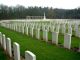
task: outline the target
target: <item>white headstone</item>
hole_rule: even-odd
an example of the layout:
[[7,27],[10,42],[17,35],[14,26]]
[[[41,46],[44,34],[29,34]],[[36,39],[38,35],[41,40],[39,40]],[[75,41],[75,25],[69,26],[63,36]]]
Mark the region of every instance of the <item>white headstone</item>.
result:
[[36,60],[36,56],[31,52],[29,51],[25,51],[25,60]]
[[0,43],[2,46],[2,33],[0,31]]
[[58,32],[52,32],[52,43],[56,44],[57,46],[58,44]]
[[26,31],[25,31],[28,36],[28,27],[26,27]]
[[16,31],[16,25],[14,25],[14,31]]
[[51,32],[54,32],[55,27],[53,25],[51,28],[50,26]]
[[15,25],[15,31],[17,31],[17,25]]
[[70,49],[71,47],[71,34],[67,34],[67,32],[64,36],[64,47]]
[[12,52],[11,43],[11,39],[9,38],[8,37],[6,43],[7,41],[6,45],[7,44],[6,48],[8,53],[11,58],[12,56]]
[[75,24],[74,26],[74,30],[75,32],[77,28],[78,30],[78,24]]
[[71,34],[72,36],[72,28],[68,28],[68,34]]
[[22,32],[24,35],[24,26],[22,26]]
[[14,42],[13,46],[14,52],[14,60],[20,60],[20,47],[18,43]]
[[42,29],[44,32],[45,28],[45,25],[42,25]]
[[68,27],[69,28],[71,28],[71,24],[69,22]]
[[3,33],[2,42],[2,44],[5,51],[6,49],[6,38],[4,34]]
[[37,30],[36,33],[36,38],[39,39],[40,39],[40,29],[38,28],[39,29],[35,29]]
[[49,26],[46,26],[47,31],[49,31]]
[[32,27],[30,27],[30,32],[29,30],[31,36],[32,34]]
[[79,31],[77,27],[75,31],[75,36],[79,37],[78,36],[78,33]]
[[45,30],[43,32],[43,38],[47,43],[48,41],[48,32],[49,31]]
[[20,32],[22,32],[22,25],[20,25]]
[[17,23],[17,32],[19,32],[19,27]]
[[20,24],[18,27],[18,32],[20,32]]
[[33,38],[33,36],[34,28],[32,26],[31,30],[31,34]]
[[15,25],[14,23],[13,29],[15,32]]

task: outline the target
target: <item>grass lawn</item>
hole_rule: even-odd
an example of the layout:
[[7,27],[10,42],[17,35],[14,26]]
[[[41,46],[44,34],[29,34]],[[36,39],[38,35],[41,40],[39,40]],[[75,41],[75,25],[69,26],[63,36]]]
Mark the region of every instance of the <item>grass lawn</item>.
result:
[[9,60],[8,57],[8,55],[7,57],[4,51],[1,47],[0,45],[0,60]]
[[[24,35],[24,34],[13,31],[2,27],[0,27],[0,31],[6,35],[6,36],[11,38],[12,42],[16,42],[19,43],[21,48],[20,47],[21,53],[22,56],[26,55],[24,54],[26,50],[28,50],[32,52],[36,55],[37,59],[38,60],[80,60],[80,53],[72,51],[62,48],[55,46],[57,45],[52,45],[42,41],[43,40],[37,40],[35,37],[33,38],[29,36]],[[75,44],[75,43],[74,42],[74,44]]]

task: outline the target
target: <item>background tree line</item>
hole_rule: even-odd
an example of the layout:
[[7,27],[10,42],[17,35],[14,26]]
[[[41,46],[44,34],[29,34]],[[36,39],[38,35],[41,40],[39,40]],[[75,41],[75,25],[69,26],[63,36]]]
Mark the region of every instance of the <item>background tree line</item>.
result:
[[22,19],[27,17],[25,16],[43,16],[44,15],[44,11],[45,13],[47,18],[52,19],[80,19],[80,8],[72,9],[60,9],[54,8],[56,9],[46,7],[42,8],[43,7],[38,7],[34,6],[36,7],[31,7],[25,8],[24,6],[18,5],[14,7],[10,6],[12,7],[9,7],[5,5],[0,5],[0,19]]

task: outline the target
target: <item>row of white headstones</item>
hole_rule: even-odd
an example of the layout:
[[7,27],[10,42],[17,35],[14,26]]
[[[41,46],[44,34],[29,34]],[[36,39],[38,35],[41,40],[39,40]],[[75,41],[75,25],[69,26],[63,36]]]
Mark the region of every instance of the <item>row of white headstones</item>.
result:
[[[65,23],[61,23],[61,25],[58,21],[58,23],[51,23],[53,24],[49,23],[51,24],[43,23],[31,22],[33,21],[29,22],[25,22],[27,23],[21,22],[11,22],[13,23],[9,22],[5,23],[1,23],[1,26],[3,26],[7,28],[11,29],[18,32],[22,32],[24,35],[24,33],[28,35],[29,35],[30,32],[30,34],[33,38],[34,32],[35,29],[36,31],[36,38],[39,39],[40,39],[40,30],[44,31],[43,32],[43,41],[44,39],[47,43],[48,41],[48,32],[51,31],[52,33],[52,43],[56,44],[57,46],[58,44],[58,38],[59,30],[62,29],[62,33],[64,34],[64,47],[70,49],[71,49],[71,43],[72,29],[72,24],[68,23],[67,22],[68,28],[68,33],[66,33],[66,24]],[[80,33],[79,28],[78,29],[79,24],[74,24],[74,29],[73,29],[75,32],[75,36],[80,37]],[[56,28],[56,31],[53,30]],[[30,30],[30,31],[29,32],[29,30]],[[80,50],[80,49],[79,48],[79,50]]]
[[[22,59],[20,55],[20,46],[17,42],[13,42],[13,48],[12,46],[11,42],[12,43],[10,38],[7,38],[4,33],[3,35],[0,31],[0,44],[3,48],[5,52],[6,51],[10,58],[14,59],[15,60],[21,60]],[[25,51],[25,60],[36,60],[36,55],[29,51]],[[12,52],[13,50],[13,54]]]

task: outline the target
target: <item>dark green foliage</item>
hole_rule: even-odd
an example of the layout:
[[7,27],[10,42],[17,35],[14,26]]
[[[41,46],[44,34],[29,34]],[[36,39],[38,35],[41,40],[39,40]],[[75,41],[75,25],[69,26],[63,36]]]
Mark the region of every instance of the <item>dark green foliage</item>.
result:
[[54,8],[56,9],[46,7],[42,8],[43,7],[31,7],[25,8],[24,6],[18,5],[14,7],[9,7],[4,5],[0,5],[0,19],[23,19],[27,17],[25,16],[43,16],[44,15],[44,11],[45,13],[47,18],[52,19],[52,18],[55,19],[80,19],[80,8],[76,9],[70,9],[72,10],[66,9],[58,9]]

